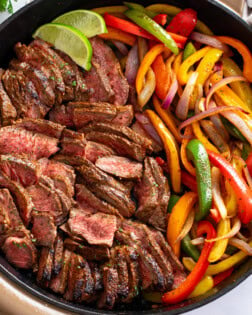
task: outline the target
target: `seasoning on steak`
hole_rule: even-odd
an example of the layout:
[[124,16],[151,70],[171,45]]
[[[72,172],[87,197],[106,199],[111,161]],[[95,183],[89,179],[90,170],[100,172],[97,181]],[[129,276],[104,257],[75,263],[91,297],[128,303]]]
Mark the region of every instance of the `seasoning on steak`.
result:
[[53,258],[53,250],[47,247],[43,247],[40,252],[40,256],[39,261],[38,270],[36,279],[39,284],[44,287],[48,287],[50,281],[52,276]]
[[52,248],[57,234],[57,230],[55,225],[54,222],[54,218],[49,214],[45,212],[33,212],[32,217],[32,221],[33,225],[31,230],[33,235],[36,240],[36,245],[50,247],[48,248]]
[[102,157],[97,159],[95,165],[103,171],[121,178],[130,179],[132,179],[141,178],[142,174],[142,164],[136,162],[124,157],[114,156],[105,156],[107,157]]
[[15,120],[17,116],[17,112],[4,88],[2,81],[2,78],[4,71],[3,69],[0,69],[0,108],[1,118],[1,122],[3,126],[10,124]]
[[114,155],[115,153],[115,151],[109,147],[103,144],[97,143],[92,141],[88,141],[86,142],[85,151],[85,155],[84,155],[86,159],[93,163],[95,163],[98,158],[106,156]]

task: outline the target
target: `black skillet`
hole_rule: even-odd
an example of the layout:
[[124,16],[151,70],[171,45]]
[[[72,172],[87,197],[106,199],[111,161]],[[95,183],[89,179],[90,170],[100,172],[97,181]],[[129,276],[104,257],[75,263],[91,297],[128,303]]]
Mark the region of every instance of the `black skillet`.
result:
[[[31,272],[20,271],[14,268],[0,255],[0,271],[13,281],[29,292],[47,302],[66,310],[80,314],[171,314],[179,314],[196,308],[217,299],[238,285],[248,277],[252,272],[252,257],[237,268],[236,272],[224,282],[205,295],[169,308],[151,309],[151,306],[140,299],[136,301],[127,309],[118,309],[112,312],[99,310],[83,305],[73,304],[50,292],[42,289],[36,285],[35,280]],[[72,9],[83,8],[87,9],[101,6],[122,4],[122,1],[110,0],[111,1],[94,0],[90,1],[84,0],[36,0],[15,14],[0,26],[0,63],[1,67],[6,66],[13,55],[13,46],[17,41],[26,42],[31,41],[31,35],[36,28],[42,24],[49,22],[54,18],[63,13]],[[235,37],[247,44],[252,52],[252,29],[234,13],[212,0],[181,0],[177,1],[169,0],[165,1],[159,0],[150,0],[140,1],[136,1],[145,5],[156,3],[167,3],[179,6],[182,8],[189,7],[193,8],[198,11],[199,18],[203,21],[218,35],[227,35]]]

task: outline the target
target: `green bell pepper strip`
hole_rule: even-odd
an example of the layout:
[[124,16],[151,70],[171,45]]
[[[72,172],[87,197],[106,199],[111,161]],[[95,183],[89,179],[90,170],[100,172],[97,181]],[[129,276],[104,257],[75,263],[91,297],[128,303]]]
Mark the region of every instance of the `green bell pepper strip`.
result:
[[168,48],[175,54],[177,55],[179,52],[178,46],[168,33],[158,24],[149,17],[149,16],[142,12],[138,10],[132,9],[130,9],[126,11],[125,10],[124,14],[138,25],[154,36],[158,39]]
[[197,248],[196,246],[191,243],[191,239],[189,234],[188,234],[182,239],[181,244],[182,250],[188,255],[193,258],[195,262],[198,261],[199,257],[200,257],[200,253]]
[[180,198],[180,196],[174,194],[170,196],[170,199],[168,205],[168,213],[171,213],[172,210],[175,205]]
[[182,59],[183,61],[187,59],[189,57],[196,52],[196,48],[195,47],[192,43],[193,42],[189,42],[185,47],[184,52],[183,50],[183,55]]
[[230,134],[235,138],[243,142],[247,143],[247,140],[242,134],[230,121],[223,117],[221,117],[221,120],[224,126],[227,130],[229,134]]
[[159,14],[158,13],[150,10],[145,9],[141,4],[129,2],[124,2],[122,3],[130,9],[133,9],[138,10],[144,13],[150,17],[151,18],[152,18]]
[[246,161],[248,157],[252,151],[252,149],[250,145],[251,144],[245,143],[244,142],[242,151],[241,156],[244,161]]
[[204,146],[199,140],[193,139],[188,143],[186,148],[187,150],[187,154],[188,158],[192,161],[195,166],[196,172],[197,187],[199,202],[199,210],[196,214],[195,218],[197,221],[201,220],[207,216],[211,208],[212,202],[212,188],[211,173],[210,164],[209,160],[208,155]]

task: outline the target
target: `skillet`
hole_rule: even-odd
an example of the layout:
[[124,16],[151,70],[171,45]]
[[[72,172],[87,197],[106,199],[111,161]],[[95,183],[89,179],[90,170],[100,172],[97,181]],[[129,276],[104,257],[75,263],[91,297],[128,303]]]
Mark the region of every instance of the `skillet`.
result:
[[[157,309],[151,309],[150,305],[140,299],[126,309],[119,309],[112,311],[97,310],[93,308],[68,302],[64,300],[60,297],[37,286],[31,272],[17,270],[10,265],[0,252],[0,271],[25,290],[47,302],[66,310],[80,314],[142,314],[168,314],[173,315],[182,313],[204,305],[218,298],[231,290],[252,274],[252,258],[249,258],[246,262],[239,266],[231,276],[215,288],[208,292],[204,295],[171,307],[165,307]],[[11,17],[0,26],[0,61],[1,67],[7,66],[8,62],[13,56],[13,47],[15,43],[19,41],[27,43],[31,40],[31,35],[36,28],[42,24],[49,22],[54,18],[63,13],[70,10],[80,8],[90,9],[95,7],[108,5],[108,1],[104,0],[94,0],[90,1],[84,0],[36,0],[18,12]],[[226,35],[235,37],[243,41],[252,51],[252,28],[248,25],[240,18],[236,14],[212,0],[170,0],[168,1],[156,0],[135,1],[146,5],[154,3],[167,3],[178,6],[182,8],[190,7],[194,9],[198,12],[199,18],[203,21],[213,30],[216,35]],[[122,4],[122,1],[110,0],[109,5],[114,5]]]

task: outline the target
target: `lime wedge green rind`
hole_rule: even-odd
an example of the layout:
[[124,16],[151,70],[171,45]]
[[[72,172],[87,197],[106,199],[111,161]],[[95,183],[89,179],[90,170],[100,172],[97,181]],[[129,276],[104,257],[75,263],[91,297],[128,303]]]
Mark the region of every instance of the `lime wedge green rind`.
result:
[[58,23],[68,25],[74,27],[80,31],[88,38],[95,36],[99,34],[107,33],[106,23],[101,15],[95,12],[87,10],[75,10],[66,13],[58,17],[51,22],[54,23]]
[[51,23],[43,25],[36,30],[33,35],[33,38],[39,37],[39,38],[50,43],[57,49],[62,51],[71,57],[73,61],[75,61],[78,65],[86,70],[91,70],[92,47],[88,39],[82,32],[75,28],[71,26],[61,24]]

